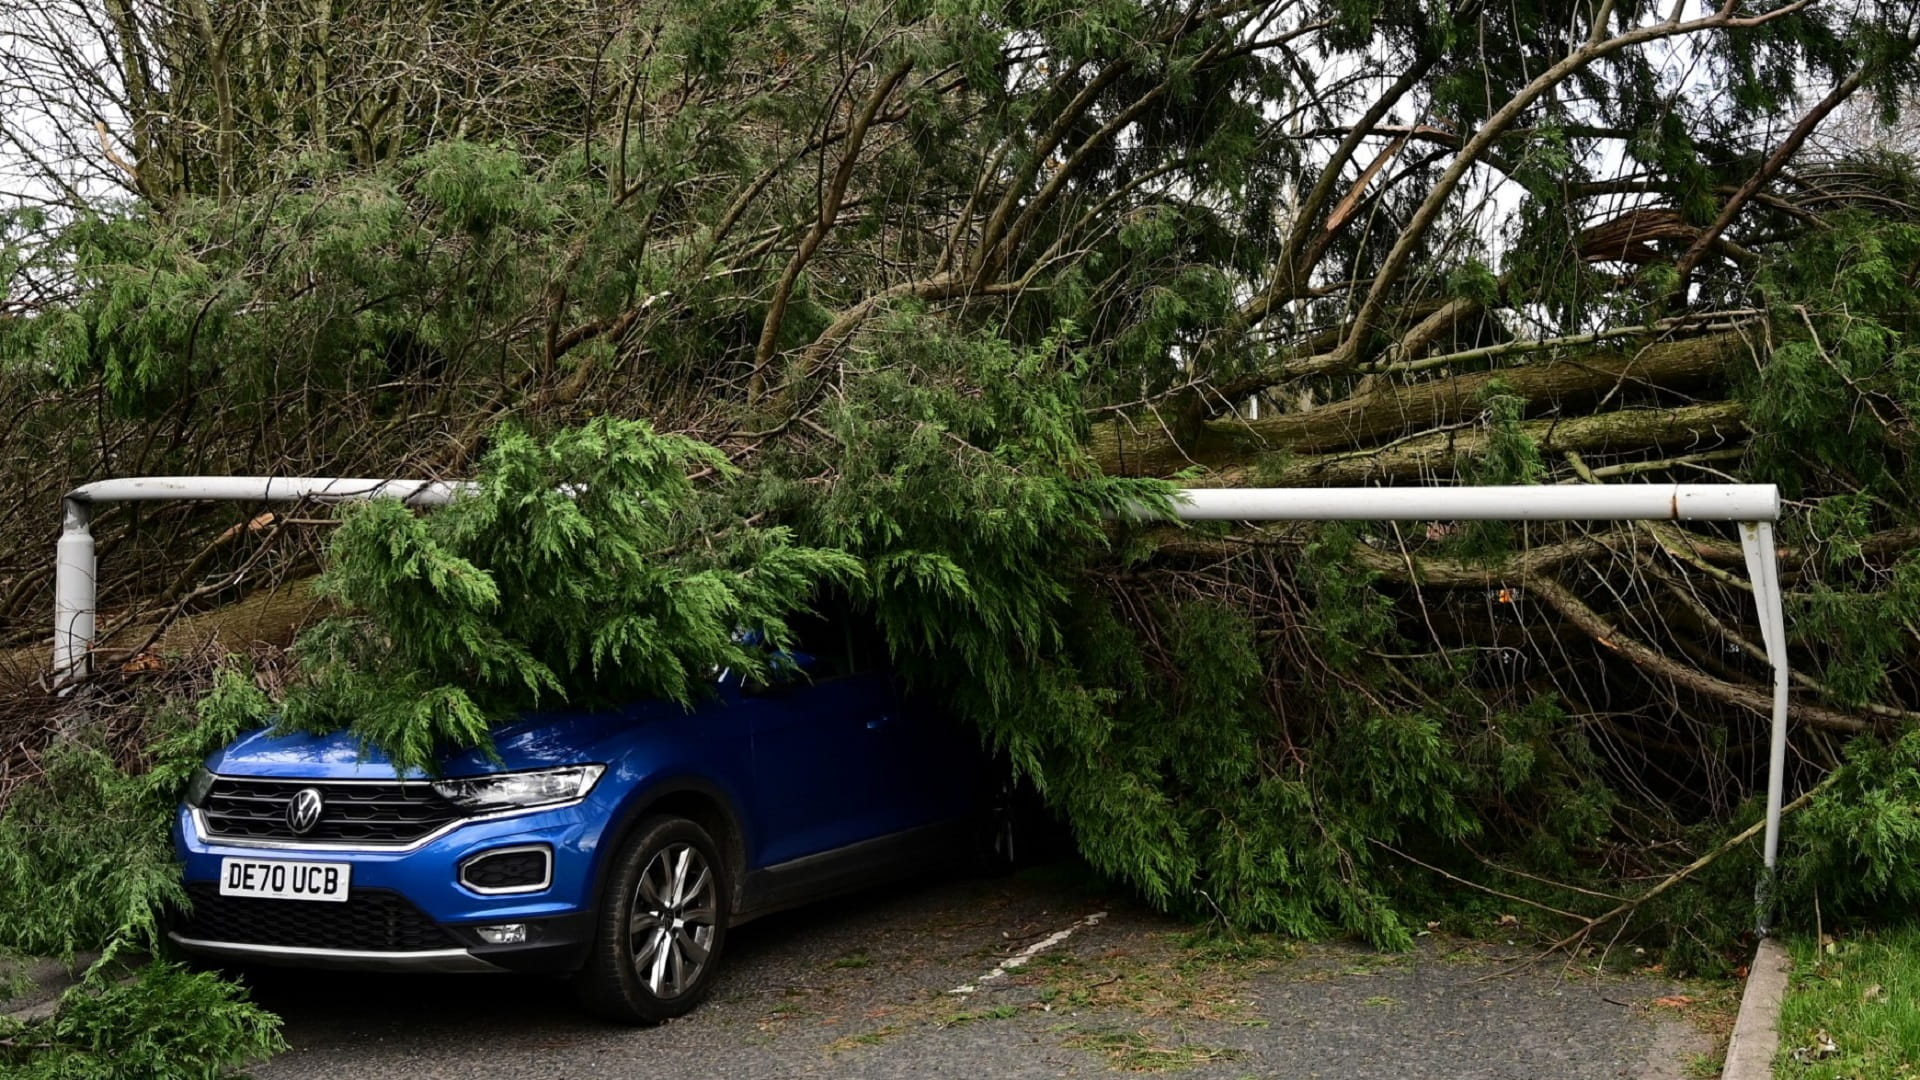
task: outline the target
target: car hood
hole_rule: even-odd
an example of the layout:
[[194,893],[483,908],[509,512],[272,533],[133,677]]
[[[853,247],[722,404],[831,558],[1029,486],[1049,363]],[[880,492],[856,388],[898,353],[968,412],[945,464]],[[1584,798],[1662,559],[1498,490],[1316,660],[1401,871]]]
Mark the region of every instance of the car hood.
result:
[[[439,764],[439,775],[458,776],[607,761],[615,748],[608,744],[630,735],[636,725],[683,719],[686,712],[676,704],[653,701],[594,711],[546,711],[527,714],[494,728],[494,747],[499,759],[496,763],[478,749],[445,754]],[[321,734],[283,731],[270,727],[244,735],[208,758],[205,765],[216,774],[238,776],[377,780],[401,778],[386,754],[345,731]],[[420,778],[427,774],[417,769],[404,774],[406,778]]]

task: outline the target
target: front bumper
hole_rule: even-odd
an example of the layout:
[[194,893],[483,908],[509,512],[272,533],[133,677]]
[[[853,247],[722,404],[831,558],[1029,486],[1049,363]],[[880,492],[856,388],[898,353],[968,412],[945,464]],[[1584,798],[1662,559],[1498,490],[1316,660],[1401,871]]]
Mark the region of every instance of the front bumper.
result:
[[200,938],[176,928],[168,931],[168,938],[177,946],[196,955],[239,963],[315,969],[383,972],[446,973],[515,972],[533,974],[568,974],[581,966],[595,929],[590,912],[528,923],[530,941],[512,945],[492,945],[481,942],[470,931],[457,927],[445,927],[460,944],[446,948],[407,950],[375,950],[338,947],[292,946]]
[[498,972],[506,969],[463,948],[393,952],[271,945],[202,940],[185,936],[177,931],[169,931],[168,936],[175,944],[194,954],[241,962],[306,968],[393,972],[460,973]]
[[[580,966],[593,936],[594,887],[599,841],[606,815],[588,802],[466,822],[410,850],[252,841],[237,843],[206,836],[194,812],[183,808],[176,814],[173,833],[189,894],[200,894],[205,912],[186,911],[175,922],[168,936],[183,949],[210,957],[271,965],[385,971],[516,971],[562,973]],[[222,858],[344,862],[353,866],[349,897],[356,902],[377,897],[386,906],[351,917],[330,902],[217,897]],[[465,886],[458,879],[459,863],[484,851],[529,845],[551,847],[551,872],[545,888],[507,895],[486,895]],[[526,924],[527,942],[491,946],[473,928],[508,923]],[[394,933],[395,919],[407,922],[405,933]]]

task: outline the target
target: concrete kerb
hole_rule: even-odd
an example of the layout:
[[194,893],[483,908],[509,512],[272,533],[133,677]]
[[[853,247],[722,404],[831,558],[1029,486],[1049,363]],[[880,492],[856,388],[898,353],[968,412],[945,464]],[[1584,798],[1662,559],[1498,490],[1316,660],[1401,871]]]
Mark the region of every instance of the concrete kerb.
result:
[[1721,1080],[1767,1080],[1773,1076],[1773,1062],[1779,1047],[1779,1018],[1791,968],[1791,961],[1784,946],[1773,936],[1760,941],[1750,968],[1735,1026],[1729,1045]]

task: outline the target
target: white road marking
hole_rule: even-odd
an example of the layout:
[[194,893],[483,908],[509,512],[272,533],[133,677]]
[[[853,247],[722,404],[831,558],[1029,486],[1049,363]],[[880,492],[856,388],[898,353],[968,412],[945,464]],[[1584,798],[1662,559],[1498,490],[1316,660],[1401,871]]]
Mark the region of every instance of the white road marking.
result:
[[1071,936],[1076,929],[1094,927],[1107,916],[1107,912],[1101,911],[1088,915],[1065,928],[1031,944],[1017,954],[1006,959],[975,981],[952,989],[948,994],[965,995],[977,992],[981,985],[1005,978],[1010,972],[1026,965],[1035,956],[1061,943]]

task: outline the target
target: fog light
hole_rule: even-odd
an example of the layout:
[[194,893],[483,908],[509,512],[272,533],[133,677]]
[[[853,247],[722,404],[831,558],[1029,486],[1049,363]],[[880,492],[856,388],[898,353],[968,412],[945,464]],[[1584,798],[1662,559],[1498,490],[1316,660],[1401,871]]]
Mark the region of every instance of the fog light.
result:
[[552,856],[550,847],[544,843],[492,849],[470,857],[459,865],[458,880],[466,889],[485,895],[538,892],[550,887],[552,875]]
[[475,927],[476,933],[486,943],[496,945],[521,944],[527,941],[527,924],[502,924],[498,925]]

